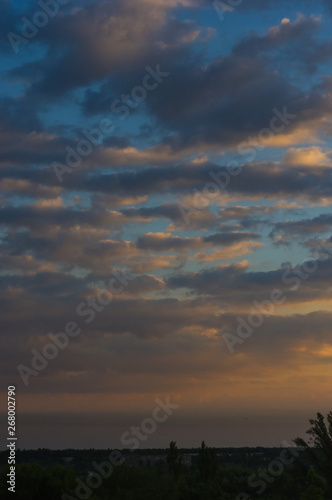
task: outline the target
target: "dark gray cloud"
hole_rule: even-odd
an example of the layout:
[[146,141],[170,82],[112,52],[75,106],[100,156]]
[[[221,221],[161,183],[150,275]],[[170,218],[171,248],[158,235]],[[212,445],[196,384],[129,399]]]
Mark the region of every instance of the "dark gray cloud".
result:
[[[294,263],[294,267],[288,265],[271,271],[249,271],[241,264],[235,264],[188,273],[177,273],[166,280],[168,287],[180,288],[185,287],[203,296],[207,294],[225,300],[230,303],[248,303],[268,297],[274,288],[281,289],[290,301],[308,301],[319,298],[324,298],[330,287],[327,280],[332,274],[332,261],[329,257],[323,261],[316,261],[317,257],[313,258],[316,265],[310,264],[310,255],[303,263]],[[316,267],[315,271],[309,271]],[[309,262],[308,266],[304,262]]]
[[[198,29],[194,22],[183,21],[167,16],[168,6],[160,3],[155,4],[141,0],[134,5],[128,1],[115,0],[111,2],[98,1],[85,4],[84,8],[80,8],[66,13],[66,9],[49,24],[47,30],[41,30],[37,39],[48,47],[47,55],[39,60],[23,64],[11,71],[10,75],[14,78],[31,79],[31,86],[27,93],[31,96],[58,98],[69,91],[86,86],[94,82],[100,82],[110,76],[115,79],[106,85],[114,89],[119,75],[121,75],[121,91],[129,90],[140,82],[135,79],[141,73],[140,81],[144,75],[143,70],[147,64],[153,65],[159,63],[164,64],[187,53],[188,37]],[[89,96],[93,96],[93,92],[88,91]],[[127,86],[122,85],[126,79]]]
[[224,233],[219,233],[204,237],[199,237],[193,238],[187,237],[183,237],[152,233],[143,235],[139,237],[136,244],[139,249],[146,250],[146,249],[153,250],[158,252],[172,250],[191,250],[203,248],[209,245],[225,247],[235,244],[234,243],[257,239],[260,237],[258,234],[246,232],[226,232]]
[[[309,94],[293,84],[288,70],[293,71],[293,66],[287,69],[284,59],[285,54],[277,53],[270,61],[260,55],[283,48],[287,51],[287,61],[294,60],[313,71],[313,66],[328,59],[331,50],[330,43],[320,44],[311,37],[319,25],[317,19],[304,17],[293,23],[284,24],[271,30],[264,36],[252,35],[238,43],[229,54],[215,60],[207,65],[197,60],[185,60],[180,62],[174,59],[166,68],[170,75],[160,89],[150,95],[146,103],[150,111],[162,126],[170,131],[171,135],[165,138],[165,143],[175,149],[192,146],[197,143],[214,144],[221,146],[235,146],[246,140],[250,134],[256,134],[263,128],[268,127],[275,108],[282,110],[287,105],[289,112],[296,115],[296,120],[288,125],[284,133],[289,134],[309,121],[316,120],[331,112],[332,108],[330,98],[326,92],[330,85],[327,79],[323,85],[313,86]],[[82,108],[89,113],[99,113],[110,106],[114,93],[107,99],[107,89],[105,85],[101,90],[86,94],[86,98]],[[279,56],[280,71],[275,70]]]
[[94,210],[77,210],[73,208],[57,207],[40,207],[26,206],[12,207],[9,206],[0,208],[0,224],[12,226],[19,228],[25,227],[37,232],[43,233],[45,236],[48,228],[52,232],[52,226],[59,226],[63,229],[69,229],[70,227],[77,226],[89,228],[100,227],[109,227],[113,223],[117,224],[120,220],[121,215],[114,212],[109,212]]
[[148,219],[164,218],[169,219],[173,221],[177,221],[182,220],[182,215],[179,209],[178,204],[174,203],[165,203],[159,206],[149,207],[135,207],[124,209],[121,212],[129,218],[136,217],[140,217]]
[[278,222],[274,224],[274,228],[270,234],[271,237],[274,237],[282,232],[284,238],[291,238],[298,237],[320,233],[324,233],[330,230],[332,223],[332,216],[329,214],[322,214],[314,218],[290,221]]
[[293,49],[289,46],[295,42],[303,43],[303,40],[309,44],[313,42],[312,35],[319,31],[319,20],[313,16],[309,17],[300,17],[297,21],[285,23],[271,29],[265,35],[251,34],[234,46],[233,51],[234,53],[242,56],[251,57],[269,51],[278,49],[285,45],[289,51]]
[[[164,126],[172,131],[174,135],[165,141],[175,150],[180,147],[189,147],[200,141],[209,145],[216,144],[227,147],[235,146],[248,141],[250,135],[258,134],[262,128],[269,128],[274,109],[283,110],[286,106],[289,113],[297,117],[286,126],[284,133],[289,134],[306,123],[323,117],[331,113],[332,105],[329,95],[323,92],[323,88],[313,88],[309,95],[292,85],[288,79],[261,66],[256,60],[227,56],[207,67],[201,69],[184,67],[178,69],[176,79],[169,78],[165,83],[163,90],[163,100],[159,100],[157,94],[152,95],[147,104],[153,113]],[[325,92],[329,86],[329,81],[325,82]]]
[[[100,174],[96,173],[74,172],[64,176],[64,182],[60,185],[64,190],[80,192],[101,193],[119,196],[131,196],[175,193],[194,194],[196,188],[203,193],[205,186],[213,180],[210,175],[211,171],[223,181],[227,172],[227,167],[209,163],[205,163],[194,167],[190,164],[182,164],[140,168],[127,171]],[[314,200],[318,200],[323,197],[330,197],[332,193],[331,172],[329,168],[316,166],[311,168],[305,167],[294,168],[270,162],[259,162],[261,163],[244,164],[240,175],[231,177],[225,192],[239,195],[268,197],[272,199],[283,198],[294,198],[294,196],[302,196]],[[10,179],[20,179],[49,187],[58,187],[59,183],[52,168],[42,169],[2,168],[2,177]],[[123,213],[128,217],[136,215],[144,217],[165,216],[172,219],[176,218],[176,205],[166,203],[158,207],[151,207],[132,209],[123,209]],[[8,216],[15,219],[15,210],[9,209]],[[220,193],[224,184],[220,182]],[[30,212],[33,217],[33,208]],[[65,212],[62,219],[65,220]],[[79,212],[75,212],[79,218]]]
[[[166,167],[140,169],[136,171],[107,174],[102,176],[92,175],[87,177],[81,176],[71,176],[63,186],[83,190],[98,191],[121,194],[133,193],[137,194],[158,193],[179,192],[190,193],[194,188],[204,190],[205,185],[211,182],[210,171],[220,175],[223,180],[222,172],[228,172],[225,167],[209,164],[193,168],[189,165],[182,165]],[[267,195],[280,198],[297,195],[307,195],[314,199],[332,195],[331,174],[330,169],[298,169],[286,168],[270,163],[244,165],[241,175],[232,178],[227,188],[228,192],[249,195]]]

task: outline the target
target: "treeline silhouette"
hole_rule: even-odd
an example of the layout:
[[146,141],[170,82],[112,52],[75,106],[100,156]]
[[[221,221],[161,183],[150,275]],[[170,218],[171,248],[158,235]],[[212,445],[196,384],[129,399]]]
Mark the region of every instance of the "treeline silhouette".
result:
[[307,432],[310,437],[309,443],[300,438],[293,439],[298,451],[285,450],[285,453],[280,452],[279,459],[272,460],[263,467],[226,466],[222,464],[215,449],[208,446],[203,441],[192,464],[184,463],[184,457],[173,440],[170,444],[165,461],[151,466],[134,465],[126,462],[113,467],[111,472],[104,466],[104,474],[99,463],[99,482],[93,483],[93,473],[89,478],[69,462],[66,466],[60,465],[53,466],[34,463],[23,463],[16,465],[16,490],[14,495],[7,490],[8,466],[3,467],[0,472],[0,499],[14,498],[18,500],[89,500],[234,500],[249,500],[257,498],[264,500],[332,500],[332,411],[327,416],[327,423],[319,412],[316,419],[310,420],[311,426]]

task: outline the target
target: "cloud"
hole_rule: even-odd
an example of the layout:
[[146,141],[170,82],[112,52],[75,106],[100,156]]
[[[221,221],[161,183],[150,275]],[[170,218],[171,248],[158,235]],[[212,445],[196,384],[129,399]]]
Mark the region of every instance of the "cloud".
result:
[[278,222],[274,224],[274,228],[270,234],[271,237],[274,237],[281,233],[282,233],[284,238],[295,238],[301,236],[305,236],[315,234],[324,233],[330,229],[332,220],[332,216],[329,214],[322,214],[314,218],[290,221]]
[[139,237],[137,241],[137,247],[144,250],[148,249],[156,251],[179,250],[194,250],[200,248],[215,246],[220,246],[225,247],[233,245],[234,243],[257,239],[260,238],[258,234],[246,232],[234,232],[232,233],[219,233],[204,237],[196,237],[192,238],[186,237],[173,236],[169,233],[148,233]]
[[176,6],[176,2],[163,3],[140,0],[134,4],[128,0],[122,1],[116,0],[112,2],[97,1],[80,6],[67,12],[63,12],[50,23],[47,30],[39,33],[38,41],[44,43],[48,48],[47,55],[39,60],[24,64],[11,71],[11,76],[17,78],[31,77],[32,74],[41,76],[32,83],[28,94],[50,96],[56,98],[69,91],[86,86],[96,81],[100,81],[110,76],[125,75],[129,76],[148,65],[165,62],[174,53],[183,52],[187,44],[193,42],[199,34],[200,30],[194,22],[182,21],[172,18],[168,19],[168,11]]
[[329,155],[330,154],[330,150],[325,151],[321,148],[317,146],[313,146],[305,148],[290,148],[286,153],[284,159],[285,164],[288,165],[300,166],[303,165],[313,166],[318,165],[325,165],[327,166],[331,164],[331,159]]
[[309,44],[312,40],[312,35],[318,30],[321,19],[312,15],[308,17],[300,15],[295,22],[290,22],[290,20],[285,18],[281,21],[280,25],[271,27],[265,35],[251,34],[236,45],[233,49],[234,53],[249,56],[258,55],[263,52],[273,50],[279,49],[282,45],[286,44],[289,51],[289,45],[300,40],[302,44],[304,39]]
[[[253,271],[248,268],[248,261],[228,265],[222,264],[217,267],[211,267],[195,272],[178,273],[171,276],[165,281],[170,288],[186,288],[199,296],[209,296],[218,298],[223,307],[232,310],[238,310],[252,308],[255,301],[263,301],[269,299],[271,292],[275,289],[281,289],[287,300],[294,308],[294,303],[310,305],[308,303],[326,299],[329,288],[328,280],[332,270],[332,262],[330,258],[323,261],[316,261],[317,256],[310,260],[310,253],[303,263],[296,262],[293,267],[289,264],[279,268],[266,271]],[[316,241],[312,241],[313,248],[317,249],[318,245]],[[310,261],[313,260],[316,265]]]
[[192,260],[196,260],[197,259],[200,263],[217,261],[220,260],[225,260],[237,258],[247,254],[252,253],[258,248],[263,246],[263,243],[257,242],[244,242],[240,243],[234,243],[227,248],[227,247],[221,250],[217,250],[207,253],[203,252],[199,252],[194,256]]

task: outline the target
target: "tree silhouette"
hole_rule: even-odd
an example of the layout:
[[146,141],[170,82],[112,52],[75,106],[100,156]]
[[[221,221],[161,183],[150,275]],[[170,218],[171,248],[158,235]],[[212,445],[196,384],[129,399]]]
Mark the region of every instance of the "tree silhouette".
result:
[[181,464],[182,458],[179,457],[178,449],[175,441],[171,441],[169,450],[167,454],[167,462],[170,474],[175,478],[175,481],[177,479],[181,470]]
[[199,449],[198,464],[200,476],[202,481],[206,482],[210,479],[214,478],[217,470],[218,460],[216,453],[214,448],[207,447],[204,441],[203,441]]
[[331,491],[332,489],[332,473],[331,475],[332,467],[332,411],[330,411],[327,416],[327,425],[324,418],[324,417],[321,413],[317,413],[317,418],[309,420],[311,427],[306,432],[310,437],[308,444],[304,439],[298,437],[292,441],[297,445],[304,448],[311,460],[321,474],[325,477],[329,484]]

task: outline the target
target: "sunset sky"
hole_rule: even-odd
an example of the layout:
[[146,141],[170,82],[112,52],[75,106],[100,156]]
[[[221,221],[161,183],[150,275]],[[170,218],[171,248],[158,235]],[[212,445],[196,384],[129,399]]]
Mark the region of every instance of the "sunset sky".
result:
[[[122,434],[152,415],[158,399],[180,405],[140,446],[165,447],[174,439],[179,447],[197,447],[203,439],[211,446],[276,446],[305,432],[309,418],[332,409],[332,231],[332,75],[332,1],[204,0],[60,0],[42,8],[36,1],[0,1],[1,61],[0,101],[1,345],[1,390],[5,399],[8,385],[17,385],[18,448],[119,447]],[[32,367],[34,352],[42,353],[51,337],[75,326],[76,331],[44,368]],[[263,301],[267,312],[258,312]]]

